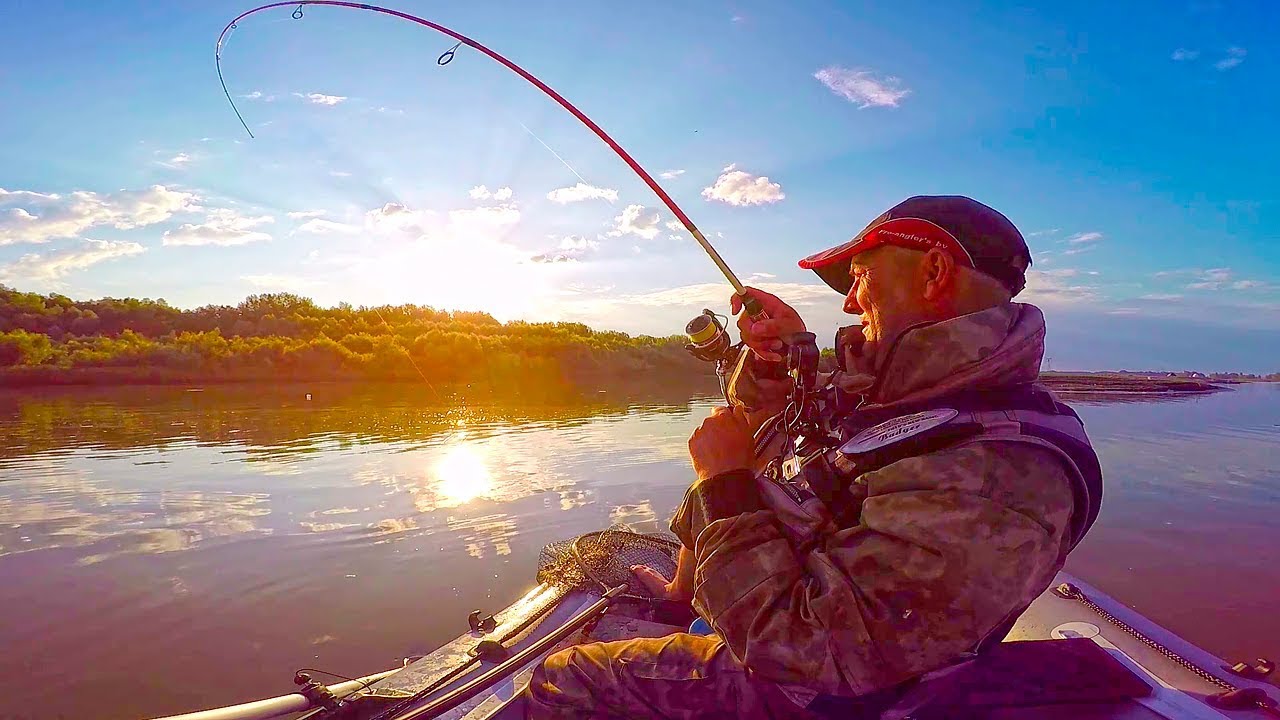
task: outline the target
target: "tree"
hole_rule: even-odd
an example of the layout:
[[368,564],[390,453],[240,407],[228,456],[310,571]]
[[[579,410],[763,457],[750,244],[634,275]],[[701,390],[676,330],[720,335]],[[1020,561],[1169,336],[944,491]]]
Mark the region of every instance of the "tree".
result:
[[5,333],[0,333],[0,367],[25,366],[34,366],[42,363],[53,355],[52,343],[47,335],[20,330],[15,330]]

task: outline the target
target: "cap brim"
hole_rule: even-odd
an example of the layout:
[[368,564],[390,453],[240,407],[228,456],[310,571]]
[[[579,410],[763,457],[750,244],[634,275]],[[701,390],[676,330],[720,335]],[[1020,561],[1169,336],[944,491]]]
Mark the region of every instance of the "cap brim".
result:
[[799,261],[799,268],[812,270],[829,286],[842,294],[847,294],[854,284],[849,269],[849,259],[854,255],[876,244],[874,240],[866,236],[865,232],[845,243],[807,257]]
[[807,257],[798,263],[801,268],[814,270],[825,283],[844,294],[848,293],[853,284],[849,269],[850,258],[858,253],[887,244],[923,251],[940,248],[965,267],[974,268],[974,261],[969,252],[949,230],[927,219],[912,217],[897,217],[875,222],[850,241]]
[[853,279],[846,265],[834,263],[833,264],[812,268],[817,275],[830,287],[843,295],[847,295],[853,285]]

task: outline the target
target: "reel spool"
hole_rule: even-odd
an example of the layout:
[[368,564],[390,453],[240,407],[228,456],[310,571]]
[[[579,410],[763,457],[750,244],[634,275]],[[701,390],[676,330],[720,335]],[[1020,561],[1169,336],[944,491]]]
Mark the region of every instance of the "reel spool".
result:
[[685,347],[695,358],[709,362],[716,362],[730,358],[732,354],[732,343],[721,317],[709,309],[704,309],[701,314],[692,319],[685,327],[685,332],[690,341]]

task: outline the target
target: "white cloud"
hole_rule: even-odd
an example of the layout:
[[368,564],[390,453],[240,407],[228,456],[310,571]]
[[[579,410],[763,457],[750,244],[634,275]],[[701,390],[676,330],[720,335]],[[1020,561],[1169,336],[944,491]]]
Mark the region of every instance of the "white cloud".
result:
[[660,173],[659,176],[661,179],[670,180],[674,179],[686,173],[686,170],[682,169],[676,169],[672,170],[666,171]]
[[490,200],[505,201],[510,199],[513,195],[512,189],[508,187],[503,187],[491,192],[486,185],[480,185],[473,188],[469,191],[469,198],[476,200]]
[[209,212],[204,223],[194,224],[184,224],[173,230],[166,231],[162,237],[162,245],[167,246],[233,246],[272,240],[270,234],[254,229],[261,225],[275,222],[271,216],[245,216],[231,209],[216,209]]
[[1213,268],[1211,269],[1195,269],[1168,271],[1156,274],[1157,277],[1173,277],[1190,275],[1194,281],[1184,286],[1189,290],[1210,290],[1215,291],[1227,289],[1242,290],[1268,290],[1274,287],[1266,281],[1251,279],[1236,279],[1234,271],[1229,268]]
[[560,204],[564,204],[594,199],[600,199],[612,202],[618,200],[618,192],[613,189],[596,187],[583,183],[578,183],[571,187],[558,188],[546,194],[547,199]]
[[322,210],[308,210],[304,211],[291,211],[287,213],[287,217],[291,219],[304,219],[320,217],[326,214],[326,211]]
[[186,153],[180,152],[168,160],[168,164],[177,166],[181,166],[191,162],[194,158]]
[[319,235],[342,234],[355,234],[360,232],[360,228],[354,225],[317,218],[313,218],[302,224],[295,230],[295,234],[314,234]]
[[521,219],[521,212],[515,204],[503,204],[450,210],[443,214],[427,209],[422,210],[412,209],[400,203],[389,203],[366,213],[364,225],[369,234],[391,239],[429,241],[444,240],[465,242],[479,238],[496,239],[506,234]]
[[634,204],[626,207],[621,214],[614,219],[615,227],[608,234],[615,237],[632,234],[648,240],[654,239],[660,232],[659,226],[662,221],[661,214],[655,210],[651,211],[638,204]]
[[85,239],[77,247],[43,253],[29,253],[8,264],[0,266],[0,282],[11,285],[50,287],[57,287],[61,279],[74,272],[83,270],[107,260],[144,253],[146,248],[135,242],[112,241]]
[[337,105],[347,100],[346,96],[331,95],[313,92],[304,95],[299,93],[295,93],[296,96],[305,98],[309,103],[314,104],[332,107]]
[[566,250],[591,250],[598,249],[599,245],[598,241],[579,236],[569,236],[562,239],[559,248]]
[[569,236],[562,239],[557,248],[541,253],[530,258],[533,263],[552,263],[575,262],[594,252],[599,249],[599,242],[594,240],[579,236]]
[[258,289],[267,291],[306,292],[314,290],[320,283],[314,280],[295,276],[268,273],[262,274],[241,275],[239,279]]
[[[723,282],[697,284],[623,296],[619,300],[624,305],[654,306],[658,307],[673,306],[701,307],[711,304],[723,305],[728,303],[733,289]],[[777,295],[792,305],[797,307],[829,301],[838,307],[840,296],[823,283],[760,283],[758,289]]]
[[449,211],[448,216],[453,229],[465,233],[484,232],[518,223],[521,213],[515,205],[509,204],[494,206],[487,206],[465,209],[457,209]]
[[[250,100],[261,100],[264,102],[272,102],[277,98],[273,95],[267,95],[260,91],[256,90],[247,94],[238,96],[243,99]],[[302,97],[299,93],[298,97]]]
[[176,213],[198,209],[196,195],[157,185],[143,190],[125,190],[104,194],[78,190],[66,195],[0,189],[0,246],[17,243],[42,243],[53,239],[73,237],[93,228],[104,227],[131,229],[151,225],[168,219]]
[[430,234],[440,224],[436,214],[430,210],[411,210],[401,203],[387,203],[381,207],[368,211],[365,216],[365,226],[374,233],[407,235],[416,238]]
[[1171,59],[1175,61],[1189,61],[1194,60],[1199,57],[1200,53],[1198,50],[1190,49],[1180,48],[1172,52]]
[[[1234,272],[1231,268],[1220,267],[1222,268],[1198,269],[1188,269],[1162,272],[1155,275],[1159,278],[1168,277],[1185,276],[1189,275],[1194,281],[1184,287],[1189,290],[1221,290],[1238,283],[1252,283],[1256,281],[1235,281]],[[1238,289],[1246,289],[1253,285],[1247,285]]]
[[1060,232],[1060,228],[1052,228],[1043,230],[1031,232],[1026,234],[1028,238],[1055,234]]
[[1181,300],[1184,296],[1180,294],[1166,293],[1153,293],[1151,294],[1146,294],[1139,297],[1140,300],[1145,300],[1163,302],[1167,302]]
[[763,279],[767,280],[774,279],[778,276],[774,274],[762,272],[751,273],[747,278],[748,281],[754,281]]
[[785,195],[780,184],[770,181],[767,176],[756,176],[736,168],[736,165],[728,165],[711,186],[702,190],[702,196],[709,201],[718,201],[737,206],[750,206],[775,203],[784,199]]
[[1245,48],[1241,47],[1229,47],[1226,52],[1226,56],[1215,63],[1214,66],[1217,70],[1222,71],[1228,70],[1237,66],[1244,62],[1247,52]]
[[901,82],[898,78],[890,76],[878,76],[871,70],[845,68],[838,66],[829,66],[818,71],[813,76],[837,95],[858,105],[860,109],[872,107],[897,107],[902,99],[909,95],[911,91],[901,87]]
[[672,220],[664,223],[665,227],[670,230],[674,232],[678,233],[684,230],[684,226],[677,220]]
[[1067,243],[1074,245],[1093,243],[1102,240],[1104,236],[1101,232],[1092,231],[1090,232],[1083,232],[1074,234],[1066,239]]
[[1018,300],[1046,304],[1066,304],[1092,302],[1098,299],[1097,290],[1095,286],[1070,282],[1079,272],[1073,269],[1061,269],[1057,270],[1027,270],[1026,275],[1026,286]]
[[338,178],[346,178],[352,175],[350,172],[338,170],[330,170],[328,173],[330,176]]
[[[721,281],[694,284],[629,294],[610,288],[577,288],[550,307],[541,315],[582,322],[601,328],[622,328],[632,332],[668,335],[683,325],[703,308],[711,307],[726,312],[733,289],[726,283]],[[818,333],[822,344],[829,344],[832,330],[841,325],[847,325],[857,320],[841,311],[842,297],[821,282],[765,282],[752,285],[778,296],[801,312],[811,330]],[[644,312],[635,312],[638,306]]]

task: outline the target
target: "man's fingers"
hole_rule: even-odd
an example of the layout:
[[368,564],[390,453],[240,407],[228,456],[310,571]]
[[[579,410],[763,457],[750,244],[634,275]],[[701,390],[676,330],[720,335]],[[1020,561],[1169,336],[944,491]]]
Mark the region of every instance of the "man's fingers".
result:
[[669,581],[657,571],[644,565],[633,565],[630,569],[644,587],[652,594],[658,597],[665,597],[667,594],[667,588]]
[[[744,290],[745,294],[759,301],[766,314],[772,314],[778,307],[785,307],[785,304],[776,296],[764,291],[745,285]],[[733,313],[736,314],[741,310],[743,305],[742,298],[736,291],[731,297],[731,308]]]
[[705,425],[710,422],[722,423],[725,422],[739,424],[746,428],[747,424],[746,419],[738,407],[719,406],[714,408],[710,416],[702,423]]
[[758,338],[775,338],[780,336],[785,333],[789,333],[794,323],[776,319],[765,319],[753,323],[751,326],[751,335]]
[[773,362],[779,362],[784,359],[778,352],[774,352],[768,349],[768,343],[748,343],[748,345],[756,355],[764,361]]

